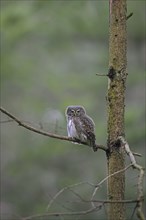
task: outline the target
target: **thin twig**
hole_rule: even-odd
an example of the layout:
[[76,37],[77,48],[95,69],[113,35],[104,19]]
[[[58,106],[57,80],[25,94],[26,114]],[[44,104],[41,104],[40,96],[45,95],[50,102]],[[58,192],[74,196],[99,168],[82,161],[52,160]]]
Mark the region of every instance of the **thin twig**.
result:
[[132,12],[126,17],[126,21],[127,20],[131,17],[133,16],[133,12]]
[[137,208],[137,202],[136,204],[133,211],[131,216],[130,219],[131,220],[133,220],[134,215]]
[[74,212],[76,211],[70,212],[58,212],[52,213],[54,212],[38,214],[22,218],[22,220],[29,220],[36,219],[38,220],[40,218],[42,219],[44,217],[57,216],[55,217],[60,216],[65,216],[86,215],[94,212],[100,210],[102,206],[106,203],[134,203],[138,201],[136,200],[112,200],[114,201],[108,200],[95,200],[95,202],[101,203],[97,205],[99,206],[97,206],[93,207],[93,208],[82,211],[80,211]]
[[79,201],[85,202],[85,203],[90,201],[85,200],[81,195],[72,189],[70,188],[69,190],[77,197],[81,200]]
[[[86,203],[91,203],[92,202],[104,204],[111,203],[125,203],[126,204],[131,203],[129,204],[133,203],[137,203],[139,201],[136,199],[131,199],[127,200],[129,199],[121,200],[95,200],[97,199],[92,200],[88,200],[82,199],[82,198],[81,196],[81,200]],[[75,201],[73,202],[75,203],[79,202],[78,203],[82,201]],[[77,196],[79,195],[76,196],[78,197],[81,195]]]
[[[63,204],[62,201],[57,201],[59,200],[55,201],[57,205],[58,205],[62,208],[63,208],[68,211],[73,211],[75,210]],[[53,195],[52,197],[49,193],[49,197],[52,199],[53,199]],[[45,211],[48,212],[48,210]]]
[[57,216],[55,217],[60,216],[69,216],[82,215],[86,215],[95,211],[97,211],[102,207],[100,206],[97,207],[81,211],[73,212],[58,212],[52,213],[54,212],[50,213],[46,213],[38,214],[22,218],[22,220],[29,220],[36,219],[38,220],[40,218],[42,219],[44,217]]
[[80,182],[78,183],[77,183],[67,186],[63,188],[55,194],[55,195],[50,201],[47,207],[47,211],[48,211],[56,199],[65,191],[72,188],[80,185],[87,184],[93,186],[94,186],[94,185],[88,182]]
[[1,125],[3,123],[13,122],[15,120],[11,119],[7,119],[9,120],[4,120],[0,121]]
[[[111,176],[115,175],[120,172],[124,172],[123,171],[128,169],[128,168],[133,165],[129,164],[131,165],[128,166],[124,168],[126,169],[118,171],[105,178],[101,181],[100,182],[98,185],[98,186],[89,182],[81,182],[67,186],[63,188],[58,192],[55,195],[50,201],[47,207],[47,211],[49,210],[52,205],[61,194],[67,190],[69,190],[80,199],[80,203],[82,200],[82,202],[87,203],[99,203],[103,204],[110,203],[137,203],[138,200],[131,200],[133,199],[125,200],[96,200],[92,198],[91,200],[84,199],[84,198],[72,189],[73,188],[74,188],[80,185],[87,184],[97,189],[97,187],[98,187],[107,180],[107,178],[111,177]],[[95,208],[95,205],[94,206]],[[96,206],[97,208],[97,205]]]
[[140,220],[144,220],[145,219],[144,214],[142,208],[144,197],[143,188],[144,172],[144,168],[138,164],[137,163],[133,154],[131,150],[130,149],[128,142],[124,139],[125,138],[121,136],[117,139],[119,139],[125,148],[125,150],[130,159],[131,163],[133,168],[138,170],[139,172],[138,182],[137,187],[137,201],[138,199],[137,206],[137,215]]
[[[131,164],[127,166],[123,169],[117,171],[111,174],[106,177],[101,181],[98,183],[94,190],[92,194],[91,200],[95,201],[94,200],[94,196],[95,197],[97,191],[101,185],[102,184],[106,181],[111,177],[117,174],[125,171],[131,167],[132,165]],[[92,201],[92,206],[95,207],[94,201],[93,203]]]
[[[138,202],[138,200],[89,200],[88,202],[91,202],[92,201],[92,202],[97,202],[97,203],[104,203],[105,205],[106,203],[137,203]],[[87,201],[86,201],[87,202]]]
[[108,74],[104,74],[96,73],[97,76],[108,76]]
[[[0,107],[0,111],[7,115],[8,116],[16,122],[18,123],[18,125],[23,127],[36,133],[46,136],[53,138],[60,139],[58,140],[63,140],[67,141],[74,142],[85,145],[89,145],[87,143],[83,142],[79,141],[81,140],[74,139],[70,137],[59,135],[53,133],[47,132],[41,129],[38,129],[32,126],[31,126],[19,119],[15,116],[6,110],[4,108]],[[105,146],[96,144],[97,148],[105,151],[107,150],[107,147]]]

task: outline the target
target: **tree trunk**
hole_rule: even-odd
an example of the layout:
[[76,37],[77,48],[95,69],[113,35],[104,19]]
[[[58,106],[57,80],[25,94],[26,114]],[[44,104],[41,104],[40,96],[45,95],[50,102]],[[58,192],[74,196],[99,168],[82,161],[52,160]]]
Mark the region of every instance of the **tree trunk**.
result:
[[[127,76],[126,72],[127,60],[126,56],[127,46],[126,18],[126,0],[109,0],[110,11],[109,32],[109,66],[108,79],[109,77],[108,84],[107,100],[108,112],[108,138],[107,143],[109,151],[107,155],[108,167],[108,176],[115,172],[125,168],[125,160],[124,151],[117,140],[120,135],[124,136],[124,122],[125,92],[126,76]],[[125,172],[121,172],[109,178],[108,185],[108,196],[110,200],[123,200],[125,191]],[[125,220],[125,212],[124,203],[110,203],[108,209],[108,220]]]

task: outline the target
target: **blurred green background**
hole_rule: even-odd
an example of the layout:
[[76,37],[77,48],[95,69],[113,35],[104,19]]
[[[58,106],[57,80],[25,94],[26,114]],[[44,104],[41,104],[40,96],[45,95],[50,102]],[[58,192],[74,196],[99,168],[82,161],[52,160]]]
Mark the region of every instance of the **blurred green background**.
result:
[[[106,108],[107,78],[96,76],[96,72],[106,74],[108,70],[108,46],[109,8],[108,1],[27,1],[3,1],[1,3],[1,105],[16,116],[32,125],[50,132],[66,135],[66,123],[64,112],[68,105],[83,105],[86,109],[88,114],[94,119],[96,126],[97,143],[106,145],[107,135],[107,117]],[[100,150],[96,153],[86,146],[77,145],[67,142],[42,136],[20,127],[14,122],[4,122],[9,119],[1,113],[1,184],[2,188],[1,195],[1,207],[2,219],[16,219],[25,216],[45,212],[51,198],[61,189],[66,186],[84,181],[96,184],[107,175],[107,164],[105,153]],[[143,154],[143,158],[136,158],[141,165],[145,165],[145,77],[145,5],[145,1],[127,1],[128,6],[127,15],[133,11],[134,15],[127,21],[128,39],[128,49],[127,53],[128,63],[128,72],[126,96],[125,123],[126,137],[133,151]],[[65,191],[53,204],[49,211],[74,211],[83,210],[91,207],[91,205],[78,202],[79,198],[69,191]],[[138,172],[129,169],[126,173],[126,199],[136,199],[136,187]],[[65,217],[62,219],[103,219],[107,219],[106,206],[99,211],[86,216],[71,217]],[[90,199],[93,190],[92,186],[86,184],[73,188],[85,198]],[[95,198],[100,199],[106,199],[106,182],[98,192]],[[132,214],[134,204],[129,204],[126,211],[128,220]],[[126,164],[130,162],[127,157]],[[61,219],[56,217],[49,219]]]

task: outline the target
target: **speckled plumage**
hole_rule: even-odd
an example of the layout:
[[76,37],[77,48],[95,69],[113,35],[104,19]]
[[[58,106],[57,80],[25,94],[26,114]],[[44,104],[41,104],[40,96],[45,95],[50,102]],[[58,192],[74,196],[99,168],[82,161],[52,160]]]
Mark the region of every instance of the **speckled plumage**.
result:
[[68,136],[76,139],[82,142],[86,143],[91,147],[92,147],[95,152],[97,149],[95,142],[95,125],[92,119],[87,115],[85,110],[84,107],[80,106],[68,106],[65,113],[67,121],[67,128]]

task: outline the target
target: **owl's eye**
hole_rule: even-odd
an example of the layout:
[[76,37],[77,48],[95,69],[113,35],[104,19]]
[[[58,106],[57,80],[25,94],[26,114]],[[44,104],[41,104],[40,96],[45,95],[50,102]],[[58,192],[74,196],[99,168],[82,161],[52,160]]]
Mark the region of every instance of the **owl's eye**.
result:
[[77,109],[76,112],[79,113],[80,111],[80,109]]
[[78,113],[80,113],[80,109],[77,109],[76,112],[77,115],[81,115]]
[[74,114],[75,114],[75,110],[73,109],[71,109],[71,113]]

